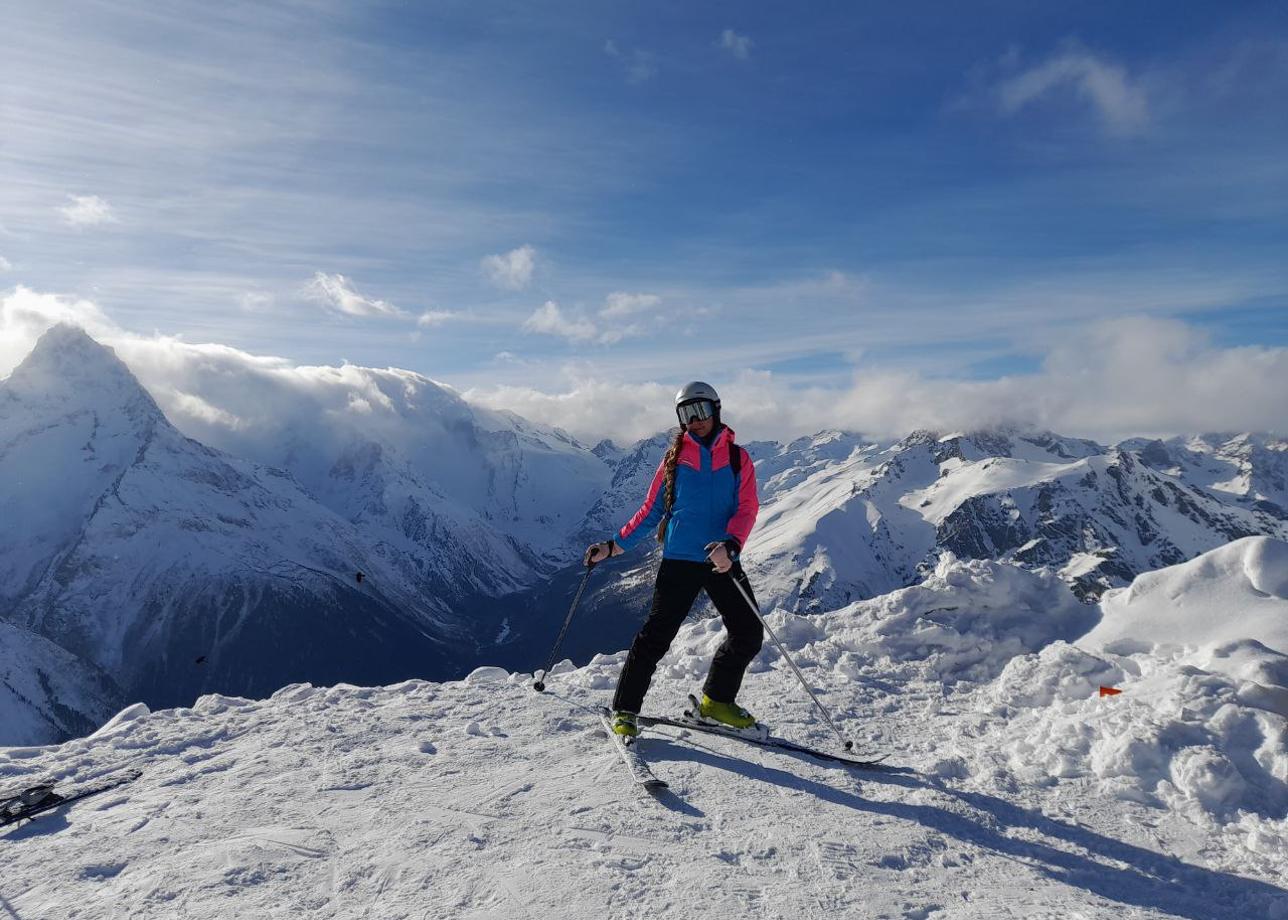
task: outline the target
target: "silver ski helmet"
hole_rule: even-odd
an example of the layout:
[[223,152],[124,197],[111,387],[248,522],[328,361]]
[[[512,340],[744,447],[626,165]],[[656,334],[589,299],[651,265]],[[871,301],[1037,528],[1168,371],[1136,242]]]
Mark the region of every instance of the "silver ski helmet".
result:
[[675,402],[677,416],[682,427],[687,427],[688,421],[694,418],[714,417],[718,428],[720,421],[721,402],[717,392],[711,385],[701,381],[691,381],[683,386],[676,395]]

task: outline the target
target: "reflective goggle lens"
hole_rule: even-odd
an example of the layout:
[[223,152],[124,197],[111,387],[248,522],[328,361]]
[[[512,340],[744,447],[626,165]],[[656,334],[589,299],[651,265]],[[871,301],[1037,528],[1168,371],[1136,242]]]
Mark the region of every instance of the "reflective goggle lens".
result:
[[683,404],[676,409],[681,424],[686,425],[695,420],[704,420],[715,417],[715,406],[710,400],[699,400]]

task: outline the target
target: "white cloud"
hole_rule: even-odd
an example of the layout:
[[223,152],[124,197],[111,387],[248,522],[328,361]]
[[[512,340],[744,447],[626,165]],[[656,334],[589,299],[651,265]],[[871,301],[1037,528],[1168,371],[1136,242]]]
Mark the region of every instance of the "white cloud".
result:
[[604,308],[600,310],[600,316],[606,318],[617,318],[631,315],[659,305],[662,301],[659,296],[651,294],[635,294],[624,292],[613,292],[607,296]]
[[596,338],[597,331],[593,323],[583,319],[573,320],[566,318],[555,301],[547,301],[525,320],[522,327],[525,331],[562,337],[575,342],[589,341]]
[[523,245],[504,254],[490,255],[481,260],[482,267],[490,282],[501,288],[511,290],[521,290],[527,287],[531,281],[536,267],[536,249],[530,245]]
[[[578,379],[571,381],[566,391],[558,393],[543,392],[534,388],[501,386],[485,390],[468,390],[460,394],[469,402],[489,408],[512,411],[532,421],[564,429],[586,443],[593,444],[607,438],[624,445],[652,435],[674,423],[674,412],[670,408],[678,385],[647,383],[632,385],[609,379]],[[566,427],[564,422],[571,422],[575,429]]]
[[207,426],[221,427],[235,431],[245,427],[243,420],[229,412],[212,405],[197,395],[176,390],[171,390],[168,402],[172,414],[177,418],[186,418],[198,421]]
[[341,274],[330,274],[318,272],[304,289],[305,296],[347,315],[359,317],[379,316],[404,317],[407,315],[395,306],[382,300],[367,298],[358,293],[348,278]]
[[56,323],[65,322],[80,326],[100,341],[119,335],[120,331],[96,305],[87,300],[66,298],[51,294],[37,293],[21,285],[0,296],[0,378],[7,376],[25,357],[41,334]]
[[427,310],[417,317],[417,325],[422,328],[427,328],[440,325],[454,318],[457,315],[451,311],[443,311]]
[[78,196],[72,195],[67,197],[71,203],[58,209],[66,223],[79,227],[118,222],[109,203],[98,196]]
[[264,311],[272,307],[274,300],[272,295],[262,292],[251,291],[242,293],[238,299],[240,307],[243,311],[252,313]]
[[601,332],[596,340],[601,344],[609,345],[617,343],[625,339],[639,336],[644,334],[644,328],[636,323],[626,326],[613,326]]
[[[671,426],[673,393],[686,378],[707,377],[722,394],[726,418],[743,440],[788,438],[828,428],[844,428],[878,436],[902,436],[916,428],[959,430],[1005,423],[1027,424],[1106,442],[1133,435],[1162,435],[1215,430],[1266,430],[1288,433],[1288,347],[1220,347],[1198,328],[1179,321],[1136,316],[1090,323],[1074,334],[1050,332],[1039,370],[990,380],[958,379],[913,371],[859,370],[835,386],[800,386],[766,371],[745,371],[723,378],[709,376],[698,363],[676,361],[673,378],[634,383],[610,372],[568,371],[556,391],[516,385],[469,390],[463,396],[486,407],[509,409],[538,422],[561,427],[589,444],[606,437],[627,443]],[[216,344],[189,344],[173,337],[136,335],[120,329],[92,303],[18,288],[0,297],[0,377],[7,375],[48,327],[61,320],[80,324],[98,340],[116,349],[180,429],[191,436],[246,456],[262,448],[268,435],[286,425],[340,425],[357,413],[385,413],[394,427],[403,424],[400,408],[427,379],[407,371],[369,369],[352,365],[309,367]],[[553,304],[539,312],[554,328],[577,329]],[[585,342],[597,338],[592,326],[576,334]],[[512,353],[495,359],[523,365]]]
[[652,53],[638,49],[634,49],[628,52],[622,51],[613,40],[609,40],[605,43],[604,50],[607,55],[617,61],[623,67],[628,83],[639,84],[647,81],[657,74],[657,66],[655,57]]
[[726,29],[722,32],[719,42],[720,47],[726,50],[736,58],[742,60],[747,60],[754,45],[752,39],[745,35],[741,35],[730,29]]
[[[1200,431],[1265,430],[1288,434],[1288,348],[1218,347],[1196,328],[1175,320],[1132,317],[1099,322],[1080,334],[1066,335],[1048,345],[1040,371],[982,381],[931,376],[913,371],[858,371],[842,386],[801,388],[767,371],[745,371],[730,380],[711,380],[722,395],[726,418],[742,439],[787,439],[829,428],[849,429],[880,437],[898,437],[920,427],[946,431],[1010,424],[1033,425],[1067,435],[1091,437],[1106,442],[1130,436],[1158,436]],[[606,437],[628,442],[670,426],[670,399],[684,374],[677,371],[675,381],[631,385],[603,376],[580,375],[561,393],[511,386],[466,392],[467,399],[494,408],[507,408],[591,442]]]
[[1133,133],[1142,130],[1149,120],[1148,102],[1145,91],[1131,80],[1124,68],[1105,61],[1085,51],[1073,49],[1058,54],[1041,64],[1001,82],[995,89],[996,102],[1004,114],[1011,115],[1062,89],[1070,88],[1080,97],[1091,104],[1107,127],[1119,133]]
[[566,315],[555,301],[547,301],[525,320],[522,327],[525,331],[561,337],[577,343],[594,342],[601,345],[613,345],[625,339],[641,335],[646,331],[639,323],[622,324],[621,319],[630,313],[656,304],[661,299],[651,295],[614,294],[610,296],[600,315],[607,320],[602,327],[586,317]]
[[13,267],[11,262],[4,257],[0,255],[0,272],[6,272],[11,271]]

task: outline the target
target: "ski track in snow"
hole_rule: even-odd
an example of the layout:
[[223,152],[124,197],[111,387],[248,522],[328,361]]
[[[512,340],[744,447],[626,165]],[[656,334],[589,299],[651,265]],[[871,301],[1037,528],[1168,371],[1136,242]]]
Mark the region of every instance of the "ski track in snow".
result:
[[[132,766],[144,770],[140,779],[0,834],[0,918],[541,918],[783,917],[934,918],[1288,918],[1288,813],[1284,720],[1233,678],[1198,671],[1170,650],[1100,658],[1053,638],[1075,612],[1057,606],[1060,582],[999,563],[949,561],[917,587],[815,618],[773,614],[774,628],[859,749],[887,752],[890,770],[858,771],[803,756],[666,726],[647,731],[638,748],[670,788],[650,795],[634,784],[598,719],[625,655],[600,656],[583,669],[560,663],[537,695],[528,676],[483,667],[462,681],[372,688],[293,685],[262,701],[206,695],[192,709],[128,709],[94,735],[55,747],[0,749],[0,791],[48,778],[69,789]],[[781,736],[830,751],[838,746],[777,654],[766,649],[748,673],[740,698]],[[645,710],[674,715],[700,682],[722,633],[716,620],[688,624],[660,668]],[[1228,585],[1237,585],[1248,560],[1279,558],[1249,541],[1220,550]],[[1170,569],[1161,590],[1179,593],[1198,568]],[[1097,699],[1094,684],[1108,673],[1124,688],[1122,697]]]

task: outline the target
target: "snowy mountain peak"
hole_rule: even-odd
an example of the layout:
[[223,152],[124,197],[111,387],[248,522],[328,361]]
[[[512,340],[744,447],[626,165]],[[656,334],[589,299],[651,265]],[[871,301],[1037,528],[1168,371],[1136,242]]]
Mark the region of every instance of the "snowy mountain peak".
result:
[[[0,386],[0,392],[21,403],[47,411],[54,406],[66,406],[70,409],[123,410],[135,417],[155,421],[163,417],[154,400],[111,348],[96,341],[78,326],[62,323],[52,327],[42,335],[30,353]],[[0,406],[0,417],[6,411]]]
[[1003,425],[984,429],[943,434],[925,430],[916,431],[901,443],[906,449],[920,446],[931,447],[937,464],[953,459],[967,463],[996,458],[1011,458],[1019,460],[1036,460],[1040,462],[1057,462],[1081,459],[1105,452],[1104,448],[1092,441],[1064,437],[1046,430],[1009,425]]

